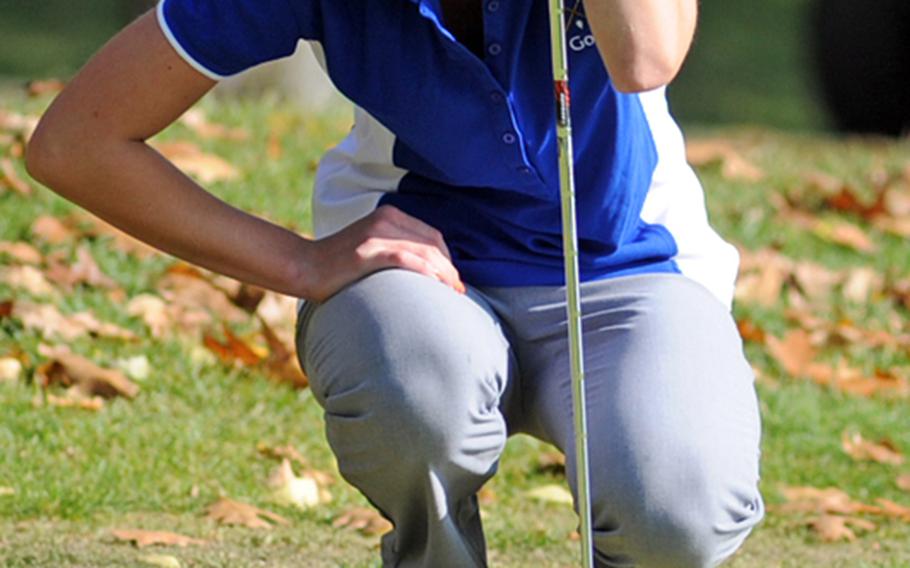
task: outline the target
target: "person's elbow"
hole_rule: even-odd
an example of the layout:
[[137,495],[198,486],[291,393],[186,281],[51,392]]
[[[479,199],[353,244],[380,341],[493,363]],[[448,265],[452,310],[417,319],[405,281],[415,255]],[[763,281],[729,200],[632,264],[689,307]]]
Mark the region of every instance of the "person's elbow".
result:
[[612,83],[617,90],[624,93],[638,93],[652,90],[669,84],[677,75],[682,65],[684,54],[680,54],[675,50],[667,49],[660,51],[653,51],[628,54],[609,68]]
[[27,171],[32,178],[46,186],[53,188],[57,179],[66,170],[68,157],[67,144],[59,127],[45,117],[40,122],[26,145],[25,163]]

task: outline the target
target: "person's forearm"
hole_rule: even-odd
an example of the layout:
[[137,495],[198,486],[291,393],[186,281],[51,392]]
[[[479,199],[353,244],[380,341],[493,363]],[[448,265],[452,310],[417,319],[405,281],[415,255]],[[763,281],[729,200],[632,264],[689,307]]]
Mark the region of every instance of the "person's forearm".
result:
[[649,90],[669,83],[680,69],[693,38],[697,16],[697,0],[585,0],[585,8],[592,31],[614,85],[621,91],[634,92]]
[[89,144],[57,146],[56,159],[44,169],[50,173],[41,180],[58,193],[138,238],[162,250],[193,263],[252,284],[289,295],[303,296],[304,283],[298,281],[302,272],[303,257],[308,251],[309,241],[288,230],[234,208],[206,192],[142,141],[96,140]]

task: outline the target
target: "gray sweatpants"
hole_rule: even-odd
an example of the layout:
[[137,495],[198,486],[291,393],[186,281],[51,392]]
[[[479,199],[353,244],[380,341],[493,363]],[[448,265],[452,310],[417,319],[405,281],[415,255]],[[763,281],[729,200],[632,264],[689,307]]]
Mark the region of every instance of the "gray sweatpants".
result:
[[[574,485],[572,408],[563,289],[558,287],[473,288],[464,296],[429,278],[401,270],[386,270],[355,283],[322,304],[306,303],[298,320],[297,354],[310,378],[315,399],[324,407],[328,442],[337,457],[341,474],[393,522],[395,528],[382,539],[384,566],[473,567],[487,564],[476,493],[495,472],[508,435],[521,431],[553,444],[566,453],[570,485]],[[595,558],[598,566],[695,567],[716,565],[733,553],[763,516],[764,506],[758,490],[760,422],[752,372],[743,355],[741,341],[729,311],[703,287],[681,275],[651,274],[584,283],[582,291]]]

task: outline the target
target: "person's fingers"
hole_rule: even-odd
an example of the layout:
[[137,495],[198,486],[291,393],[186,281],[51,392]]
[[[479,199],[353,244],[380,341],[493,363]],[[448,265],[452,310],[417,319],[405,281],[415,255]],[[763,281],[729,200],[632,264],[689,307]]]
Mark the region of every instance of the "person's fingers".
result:
[[461,293],[465,293],[465,287],[456,269],[437,247],[408,240],[394,239],[371,239],[362,253],[373,259],[373,265],[370,269],[393,267],[408,269],[434,278]]
[[437,247],[445,257],[451,260],[451,255],[443,236],[440,231],[428,224],[392,206],[385,205],[377,209],[377,214],[380,218],[396,226],[417,236],[421,237],[420,241]]

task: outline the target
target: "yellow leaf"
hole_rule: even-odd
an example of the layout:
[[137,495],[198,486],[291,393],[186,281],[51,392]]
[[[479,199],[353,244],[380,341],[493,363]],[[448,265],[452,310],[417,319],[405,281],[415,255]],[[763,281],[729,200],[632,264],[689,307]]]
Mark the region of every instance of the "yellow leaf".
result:
[[534,499],[555,504],[573,505],[573,498],[571,494],[566,488],[561,485],[550,484],[538,487],[527,492],[528,496]]

